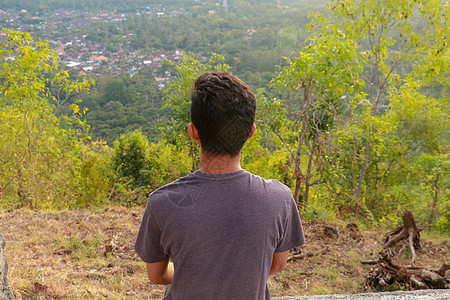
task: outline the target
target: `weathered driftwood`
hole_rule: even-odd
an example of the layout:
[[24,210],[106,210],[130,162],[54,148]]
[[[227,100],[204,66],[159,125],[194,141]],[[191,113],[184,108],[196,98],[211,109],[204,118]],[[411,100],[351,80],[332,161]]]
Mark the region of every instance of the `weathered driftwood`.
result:
[[446,277],[445,273],[450,267],[448,264],[444,263],[439,270],[426,270],[425,268],[411,265],[404,265],[398,262],[394,262],[386,250],[381,252],[381,258],[377,260],[361,261],[362,264],[375,265],[366,276],[366,282],[371,288],[376,290],[388,285],[398,282],[403,283],[413,289],[446,289],[450,288],[450,277]]
[[[403,225],[394,229],[390,232],[385,235],[383,247],[384,249],[391,248],[397,245],[397,243],[401,241],[408,242],[411,253],[411,259],[410,263],[412,266],[415,262],[416,256],[416,250],[421,249],[420,242],[420,231],[424,229],[418,228],[416,224],[412,213],[408,209],[402,216],[403,221]],[[402,248],[397,252],[397,255],[401,253],[405,249],[406,243],[404,243]]]

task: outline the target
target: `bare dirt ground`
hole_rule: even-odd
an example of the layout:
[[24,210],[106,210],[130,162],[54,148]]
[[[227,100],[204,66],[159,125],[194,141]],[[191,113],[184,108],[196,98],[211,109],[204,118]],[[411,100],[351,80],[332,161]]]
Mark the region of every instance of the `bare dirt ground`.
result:
[[[133,249],[134,240],[142,217],[143,209],[131,209],[120,207],[114,207],[87,211],[62,211],[54,212],[18,210],[0,212],[0,227],[7,240],[5,252],[9,268],[8,278],[17,299],[161,299],[165,287],[149,284],[144,264],[137,256]],[[350,294],[367,292],[364,276],[370,268],[359,264],[361,260],[376,259],[386,230],[363,231],[353,225],[343,224],[328,224],[310,221],[304,223],[306,242],[297,259],[289,262],[286,271],[270,278],[269,285],[272,296],[316,295],[327,294]],[[449,261],[450,255],[449,249],[450,243],[448,237],[432,240],[422,237],[422,250],[417,253],[417,265],[437,270],[444,261]],[[337,235],[326,233],[325,226],[332,227],[337,230]],[[405,285],[390,286],[390,290],[405,289]],[[406,254],[398,259],[405,264],[409,258]]]

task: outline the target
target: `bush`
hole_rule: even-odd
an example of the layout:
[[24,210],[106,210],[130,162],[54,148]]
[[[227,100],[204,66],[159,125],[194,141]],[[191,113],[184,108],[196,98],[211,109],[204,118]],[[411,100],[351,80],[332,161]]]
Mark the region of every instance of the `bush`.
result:
[[105,142],[99,141],[101,142],[93,142],[89,144],[82,145],[81,150],[80,181],[79,183],[80,191],[78,206],[85,207],[102,205],[106,203],[107,198],[112,186],[111,182],[113,181],[114,175],[108,164],[112,150],[107,146]]
[[124,179],[132,188],[136,188],[147,185],[149,182],[149,178],[145,175],[144,171],[150,168],[149,156],[148,153],[149,143],[146,136],[139,130],[136,130],[125,135],[121,135],[119,139],[114,142],[114,147],[112,157],[112,162],[111,166],[114,171],[116,171],[119,178]]

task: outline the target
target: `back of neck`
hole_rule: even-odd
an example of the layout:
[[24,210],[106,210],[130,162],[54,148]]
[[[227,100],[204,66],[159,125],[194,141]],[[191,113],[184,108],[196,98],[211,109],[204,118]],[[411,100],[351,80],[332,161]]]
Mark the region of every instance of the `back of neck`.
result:
[[205,154],[202,150],[200,157],[200,162],[198,170],[205,173],[217,174],[221,174],[234,172],[242,169],[240,165],[240,154],[233,156],[226,155],[216,156],[212,156]]

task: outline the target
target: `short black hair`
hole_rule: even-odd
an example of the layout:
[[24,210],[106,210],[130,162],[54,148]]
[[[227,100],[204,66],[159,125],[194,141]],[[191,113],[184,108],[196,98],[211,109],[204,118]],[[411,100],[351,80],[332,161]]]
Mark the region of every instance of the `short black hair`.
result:
[[238,155],[249,136],[252,129],[255,117],[256,105],[256,100],[248,85],[235,76],[228,72],[211,72],[200,75],[193,83],[193,90],[191,96],[191,120],[198,131],[202,148],[202,151],[212,156],[225,155],[227,154],[233,156]]

